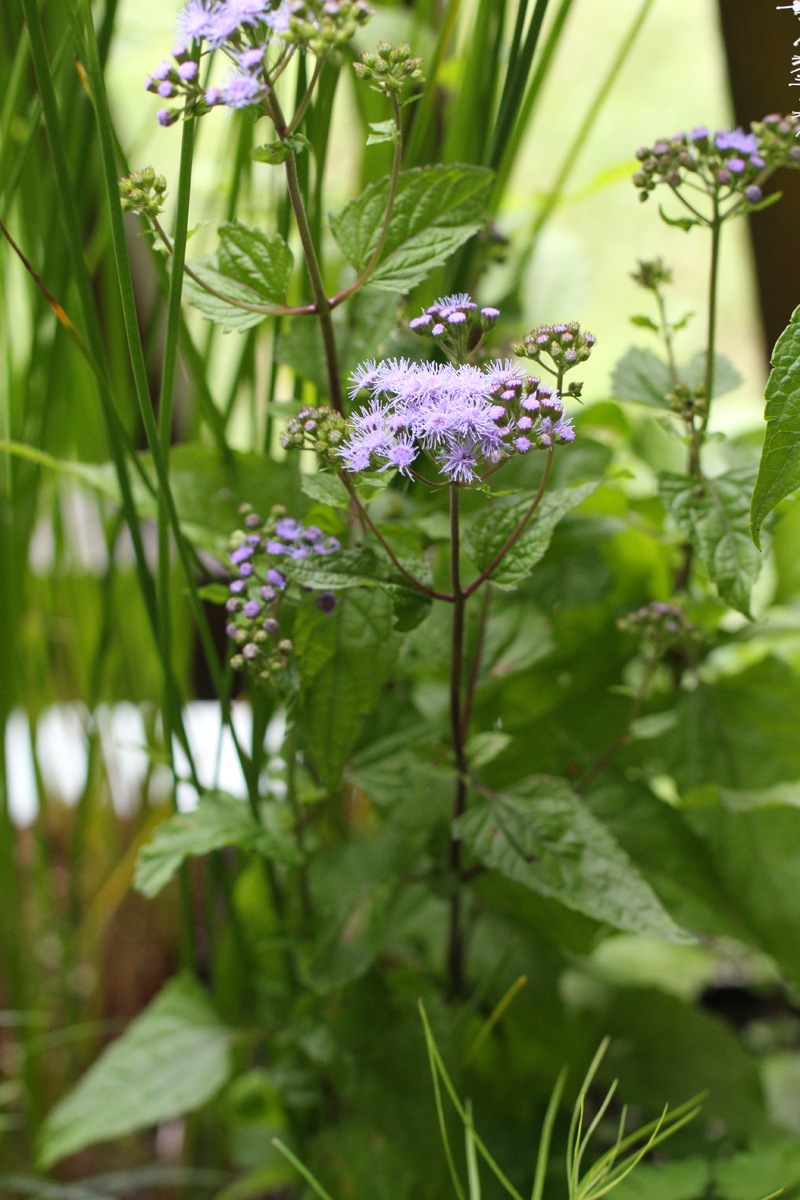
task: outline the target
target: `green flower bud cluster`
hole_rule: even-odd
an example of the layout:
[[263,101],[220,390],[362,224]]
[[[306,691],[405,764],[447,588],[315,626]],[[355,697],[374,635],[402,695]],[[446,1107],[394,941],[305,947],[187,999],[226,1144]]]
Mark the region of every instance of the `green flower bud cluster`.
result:
[[346,423],[344,418],[332,408],[325,406],[306,406],[296,417],[289,421],[280,441],[284,449],[310,449],[326,463],[341,466],[341,462],[336,453],[344,440],[346,432]]
[[119,179],[119,189],[122,209],[155,218],[163,211],[167,187],[167,182],[165,176],[157,175],[152,167],[147,167]]
[[619,630],[639,636],[652,653],[662,655],[670,650],[681,648],[685,650],[700,645],[704,639],[702,632],[689,619],[681,607],[663,602],[653,602],[621,618],[617,623]]
[[360,62],[354,63],[354,69],[359,78],[368,83],[372,89],[390,96],[398,97],[407,84],[420,82],[424,79],[421,59],[412,57],[410,47],[406,42],[396,47],[385,41],[380,41],[378,45],[376,54],[365,52]]
[[675,191],[690,181],[712,195],[724,199],[739,195],[752,207],[763,201],[761,187],[765,177],[781,166],[800,166],[800,147],[797,143],[800,118],[776,115],[751,124],[749,134],[740,128],[712,131],[705,126],[656,141],[652,147],[644,147],[636,153],[641,165],[632,180],[644,202],[659,185],[665,184]]
[[285,41],[306,47],[318,56],[344,44],[352,38],[358,27],[364,25],[373,14],[373,10],[366,0],[293,0],[290,9],[289,27],[283,35]]
[[684,383],[678,383],[675,387],[673,392],[666,397],[670,405],[671,410],[688,421],[692,421],[695,416],[704,418],[708,409],[708,405],[705,385],[701,384],[694,388]]
[[512,343],[511,350],[517,355],[541,363],[542,355],[547,355],[554,365],[555,373],[563,373],[572,369],[588,359],[596,342],[594,335],[581,329],[577,321],[564,325],[543,325],[525,335],[522,342]]
[[666,266],[660,257],[653,260],[639,261],[639,268],[637,272],[631,273],[631,278],[642,288],[658,293],[661,287],[672,284],[672,270]]

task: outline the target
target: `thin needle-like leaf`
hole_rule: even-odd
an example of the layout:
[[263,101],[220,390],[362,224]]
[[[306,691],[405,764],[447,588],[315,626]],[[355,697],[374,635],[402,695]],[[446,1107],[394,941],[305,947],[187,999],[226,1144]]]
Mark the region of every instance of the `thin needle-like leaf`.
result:
[[307,1182],[321,1200],[332,1200],[330,1195],[308,1169],[279,1138],[273,1138],[272,1143],[280,1153],[286,1157]]
[[563,1067],[558,1077],[550,1099],[541,1133],[531,1200],[542,1200],[545,1179],[549,1160],[549,1154],[553,1128],[561,1099],[567,1075],[567,1068]]
[[477,1160],[471,1102],[467,1100],[465,1107],[468,1120],[465,1126],[465,1141],[469,1194],[469,1200],[481,1200],[481,1193],[480,1180]]
[[470,1061],[476,1055],[500,1020],[517,994],[527,983],[527,977],[523,974],[509,987],[481,1028],[467,1056],[466,1061]]
[[437,1055],[432,1035],[421,999],[419,1005],[422,1013],[430,1065],[434,1089],[437,1113],[441,1135],[452,1182],[459,1200],[464,1200],[464,1192],[454,1162],[448,1136],[445,1117],[439,1084],[437,1064]]

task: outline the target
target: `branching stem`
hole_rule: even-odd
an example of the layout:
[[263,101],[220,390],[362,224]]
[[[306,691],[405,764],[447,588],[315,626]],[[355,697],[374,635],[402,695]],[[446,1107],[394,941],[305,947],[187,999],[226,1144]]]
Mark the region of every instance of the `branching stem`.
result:
[[[450,712],[451,734],[457,776],[455,786],[453,805],[453,819],[457,819],[465,810],[467,790],[466,784],[467,764],[464,749],[465,734],[462,711],[462,686],[464,651],[464,622],[467,593],[462,589],[460,570],[460,493],[458,484],[450,484],[450,569],[453,598],[453,615],[450,684]],[[451,836],[449,851],[449,865],[455,882],[450,909],[447,968],[447,993],[450,1000],[456,999],[463,989],[463,931],[461,925],[461,896],[458,881],[461,863],[461,839]]]

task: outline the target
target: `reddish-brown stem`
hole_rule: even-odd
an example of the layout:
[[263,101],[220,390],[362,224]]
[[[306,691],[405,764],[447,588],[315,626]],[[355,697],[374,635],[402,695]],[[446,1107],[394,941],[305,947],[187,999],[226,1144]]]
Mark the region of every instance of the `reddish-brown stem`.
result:
[[554,450],[551,446],[547,451],[547,457],[541,481],[534,499],[521,520],[510,536],[485,569],[471,585],[465,590],[464,595],[469,597],[488,579],[505,556],[521,537],[534,514],[548,485],[553,460]]

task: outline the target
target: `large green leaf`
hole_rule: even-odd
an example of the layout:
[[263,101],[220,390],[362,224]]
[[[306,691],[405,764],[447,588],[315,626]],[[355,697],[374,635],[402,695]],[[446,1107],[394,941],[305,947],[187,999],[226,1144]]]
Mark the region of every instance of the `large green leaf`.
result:
[[765,415],[767,430],[756,484],[752,499],[751,518],[753,539],[758,547],[761,527],[765,519],[781,500],[800,487],[800,307],[794,311],[790,324],[776,343],[771,362],[772,368],[767,387]]
[[[557,490],[545,493],[534,516],[519,539],[493,572],[491,578],[493,584],[502,589],[513,589],[528,576],[547,550],[555,527],[563,517],[597,489],[600,481],[591,481],[577,487]],[[534,497],[534,493],[527,493],[510,504],[497,505],[488,509],[472,523],[465,540],[467,551],[480,572],[486,569],[511,535],[530,506]]]
[[760,555],[753,545],[750,533],[750,498],[753,486],[753,471],[748,467],[731,470],[700,485],[696,479],[664,472],[659,475],[659,493],[682,533],[688,538],[702,559],[723,600],[746,615],[750,616],[750,594],[761,565]]
[[[650,350],[632,346],[617,364],[612,375],[611,392],[614,398],[662,409],[669,409],[668,395],[673,392],[674,386],[668,365]],[[742,384],[742,377],[728,359],[720,355],[715,355],[714,398],[734,390]],[[705,377],[706,353],[701,351],[693,357],[689,363],[677,368],[678,379],[693,388],[703,383]]]
[[398,648],[398,636],[392,631],[393,611],[391,598],[382,590],[356,588],[348,591],[330,615],[308,606],[300,610],[294,640],[301,673],[300,709],[309,750],[326,785],[332,790],[336,788],[343,768],[361,732],[366,717],[376,705],[383,687],[389,679]]
[[[360,586],[377,586],[383,588],[392,598],[396,620],[395,627],[399,632],[415,629],[430,612],[432,601],[425,593],[411,585],[380,547],[362,546],[355,549],[342,551],[331,556],[311,557],[286,562],[285,573],[302,586],[320,589],[338,590]],[[413,576],[426,586],[431,585],[431,569],[426,559],[405,549],[396,549],[398,559]]]
[[252,289],[267,303],[282,304],[285,300],[287,287],[293,264],[293,255],[283,238],[277,233],[271,236],[258,229],[249,228],[236,220],[224,223],[218,230],[220,240],[217,257],[219,271],[228,277]]
[[134,881],[135,887],[147,897],[154,897],[169,882],[186,857],[205,855],[224,846],[236,846],[259,853],[263,857],[296,864],[301,858],[289,829],[290,815],[286,807],[273,802],[262,805],[260,812],[262,823],[256,821],[247,803],[223,792],[203,793],[194,812],[177,814],[157,827],[152,841],[143,846],[139,854]]
[[[427,167],[401,172],[380,264],[369,279],[373,287],[404,293],[427,277],[433,267],[443,264],[452,253],[482,226],[493,176],[487,168],[452,164]],[[389,176],[368,186],[339,213],[330,217],[330,225],[338,244],[353,267],[360,272],[366,267],[378,244],[388,197]]]
[[710,1165],[705,1158],[693,1157],[682,1161],[658,1166],[640,1165],[614,1189],[614,1200],[696,1200],[707,1193],[710,1180]]
[[89,1145],[139,1130],[199,1108],[218,1091],[230,1076],[232,1032],[220,1022],[203,989],[193,979],[181,978],[171,981],[154,1000],[103,1053],[78,1083],[48,1114],[40,1134],[39,1164],[44,1169]]
[[673,942],[690,942],[694,939],[673,921],[651,888],[610,833],[564,780],[540,776],[531,778],[473,808],[453,823],[453,830],[484,865],[525,886],[600,921],[625,930]]

